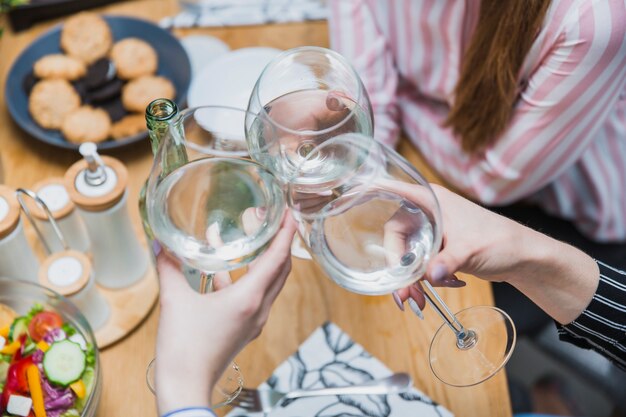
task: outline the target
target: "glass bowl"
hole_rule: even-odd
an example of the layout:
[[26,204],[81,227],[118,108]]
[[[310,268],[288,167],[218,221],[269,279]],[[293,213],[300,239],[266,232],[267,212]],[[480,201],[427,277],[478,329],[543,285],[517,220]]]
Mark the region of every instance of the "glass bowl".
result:
[[[5,278],[0,278],[0,303],[12,308],[19,315],[26,315],[33,305],[37,303],[41,304],[45,310],[53,311],[61,315],[64,320],[74,326],[79,333],[84,337],[87,343],[97,346],[95,337],[86,319],[76,306],[63,296],[49,289],[34,283]],[[101,394],[102,386],[102,378],[98,351],[96,347],[94,369],[95,376],[93,389],[85,404],[81,417],[95,417]]]

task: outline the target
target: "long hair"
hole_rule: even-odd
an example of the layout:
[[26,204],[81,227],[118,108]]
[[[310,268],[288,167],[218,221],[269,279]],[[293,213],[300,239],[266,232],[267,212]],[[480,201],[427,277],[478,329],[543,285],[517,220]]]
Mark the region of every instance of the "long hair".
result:
[[550,0],[481,0],[479,19],[475,31],[467,50],[464,55],[459,80],[455,88],[455,101],[444,125],[450,127],[461,139],[462,149],[469,153],[474,153],[493,143],[498,136],[504,131],[512,115],[518,92],[517,82],[522,65],[542,24],[550,4]]

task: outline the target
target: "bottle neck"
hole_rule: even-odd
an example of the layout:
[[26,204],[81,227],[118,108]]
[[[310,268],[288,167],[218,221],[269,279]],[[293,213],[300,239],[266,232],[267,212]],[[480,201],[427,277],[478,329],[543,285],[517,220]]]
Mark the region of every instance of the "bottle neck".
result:
[[146,123],[148,128],[152,151],[155,157],[161,158],[162,177],[168,174],[175,169],[187,162],[187,156],[183,145],[175,143],[166,143],[161,155],[158,155],[159,150],[169,133],[169,129],[173,127],[172,122],[178,114],[178,107],[173,101],[166,99],[156,99],[147,106],[146,111]]
[[170,122],[178,113],[178,107],[173,101],[166,99],[156,99],[149,104],[146,108],[145,116],[153,154],[156,155],[157,151],[167,132]]

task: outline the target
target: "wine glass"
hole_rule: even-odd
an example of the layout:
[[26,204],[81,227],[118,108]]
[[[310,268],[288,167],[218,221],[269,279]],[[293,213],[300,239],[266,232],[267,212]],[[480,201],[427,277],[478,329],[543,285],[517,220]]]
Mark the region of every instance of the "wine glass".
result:
[[[373,132],[373,119],[371,105],[366,91],[357,73],[343,57],[334,51],[318,47],[306,46],[288,50],[280,54],[266,66],[256,83],[250,97],[246,119],[246,136],[250,157],[264,165],[280,179],[286,181],[312,148],[326,140],[341,133],[356,132],[371,136]],[[292,256],[307,257],[300,247],[300,240],[296,237],[292,246]]]
[[[285,206],[285,200],[282,185],[272,174],[259,164],[239,157],[246,154],[244,135],[245,110],[216,106],[205,106],[182,111],[170,121],[156,155],[146,188],[146,209],[149,224],[156,240],[160,242],[163,249],[181,261],[186,278],[202,293],[213,291],[212,279],[215,272],[235,269],[247,265],[266,249],[279,229]],[[242,389],[242,379],[238,367],[233,364],[218,383],[218,406],[230,402]],[[154,388],[152,362],[148,372],[149,385]]]
[[[516,337],[513,322],[506,313],[494,307],[481,306],[468,308],[454,314],[428,282],[420,279],[426,271],[428,263],[439,250],[442,240],[442,223],[439,205],[435,195],[426,180],[404,158],[388,147],[362,135],[348,134],[328,140],[311,151],[294,174],[294,180],[289,183],[288,203],[299,223],[299,233],[310,248],[314,259],[337,284],[353,292],[369,295],[383,295],[413,284],[421,287],[427,300],[445,321],[432,340],[429,354],[431,369],[442,382],[455,386],[471,386],[485,381],[505,365],[512,353]],[[308,163],[323,159],[323,164]]]

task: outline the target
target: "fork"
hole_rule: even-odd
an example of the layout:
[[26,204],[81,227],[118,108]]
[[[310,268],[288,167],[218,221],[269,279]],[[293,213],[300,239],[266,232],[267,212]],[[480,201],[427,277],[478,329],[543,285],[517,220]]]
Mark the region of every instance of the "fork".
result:
[[288,393],[279,392],[270,388],[261,390],[243,388],[239,395],[233,400],[231,404],[240,408],[254,412],[259,412],[268,413],[273,409],[285,401],[306,397],[341,395],[354,395],[397,394],[405,392],[410,389],[412,382],[411,377],[405,373],[396,373],[388,377],[381,379],[373,380],[362,384],[340,387],[336,387],[308,390],[301,389],[292,391]]

